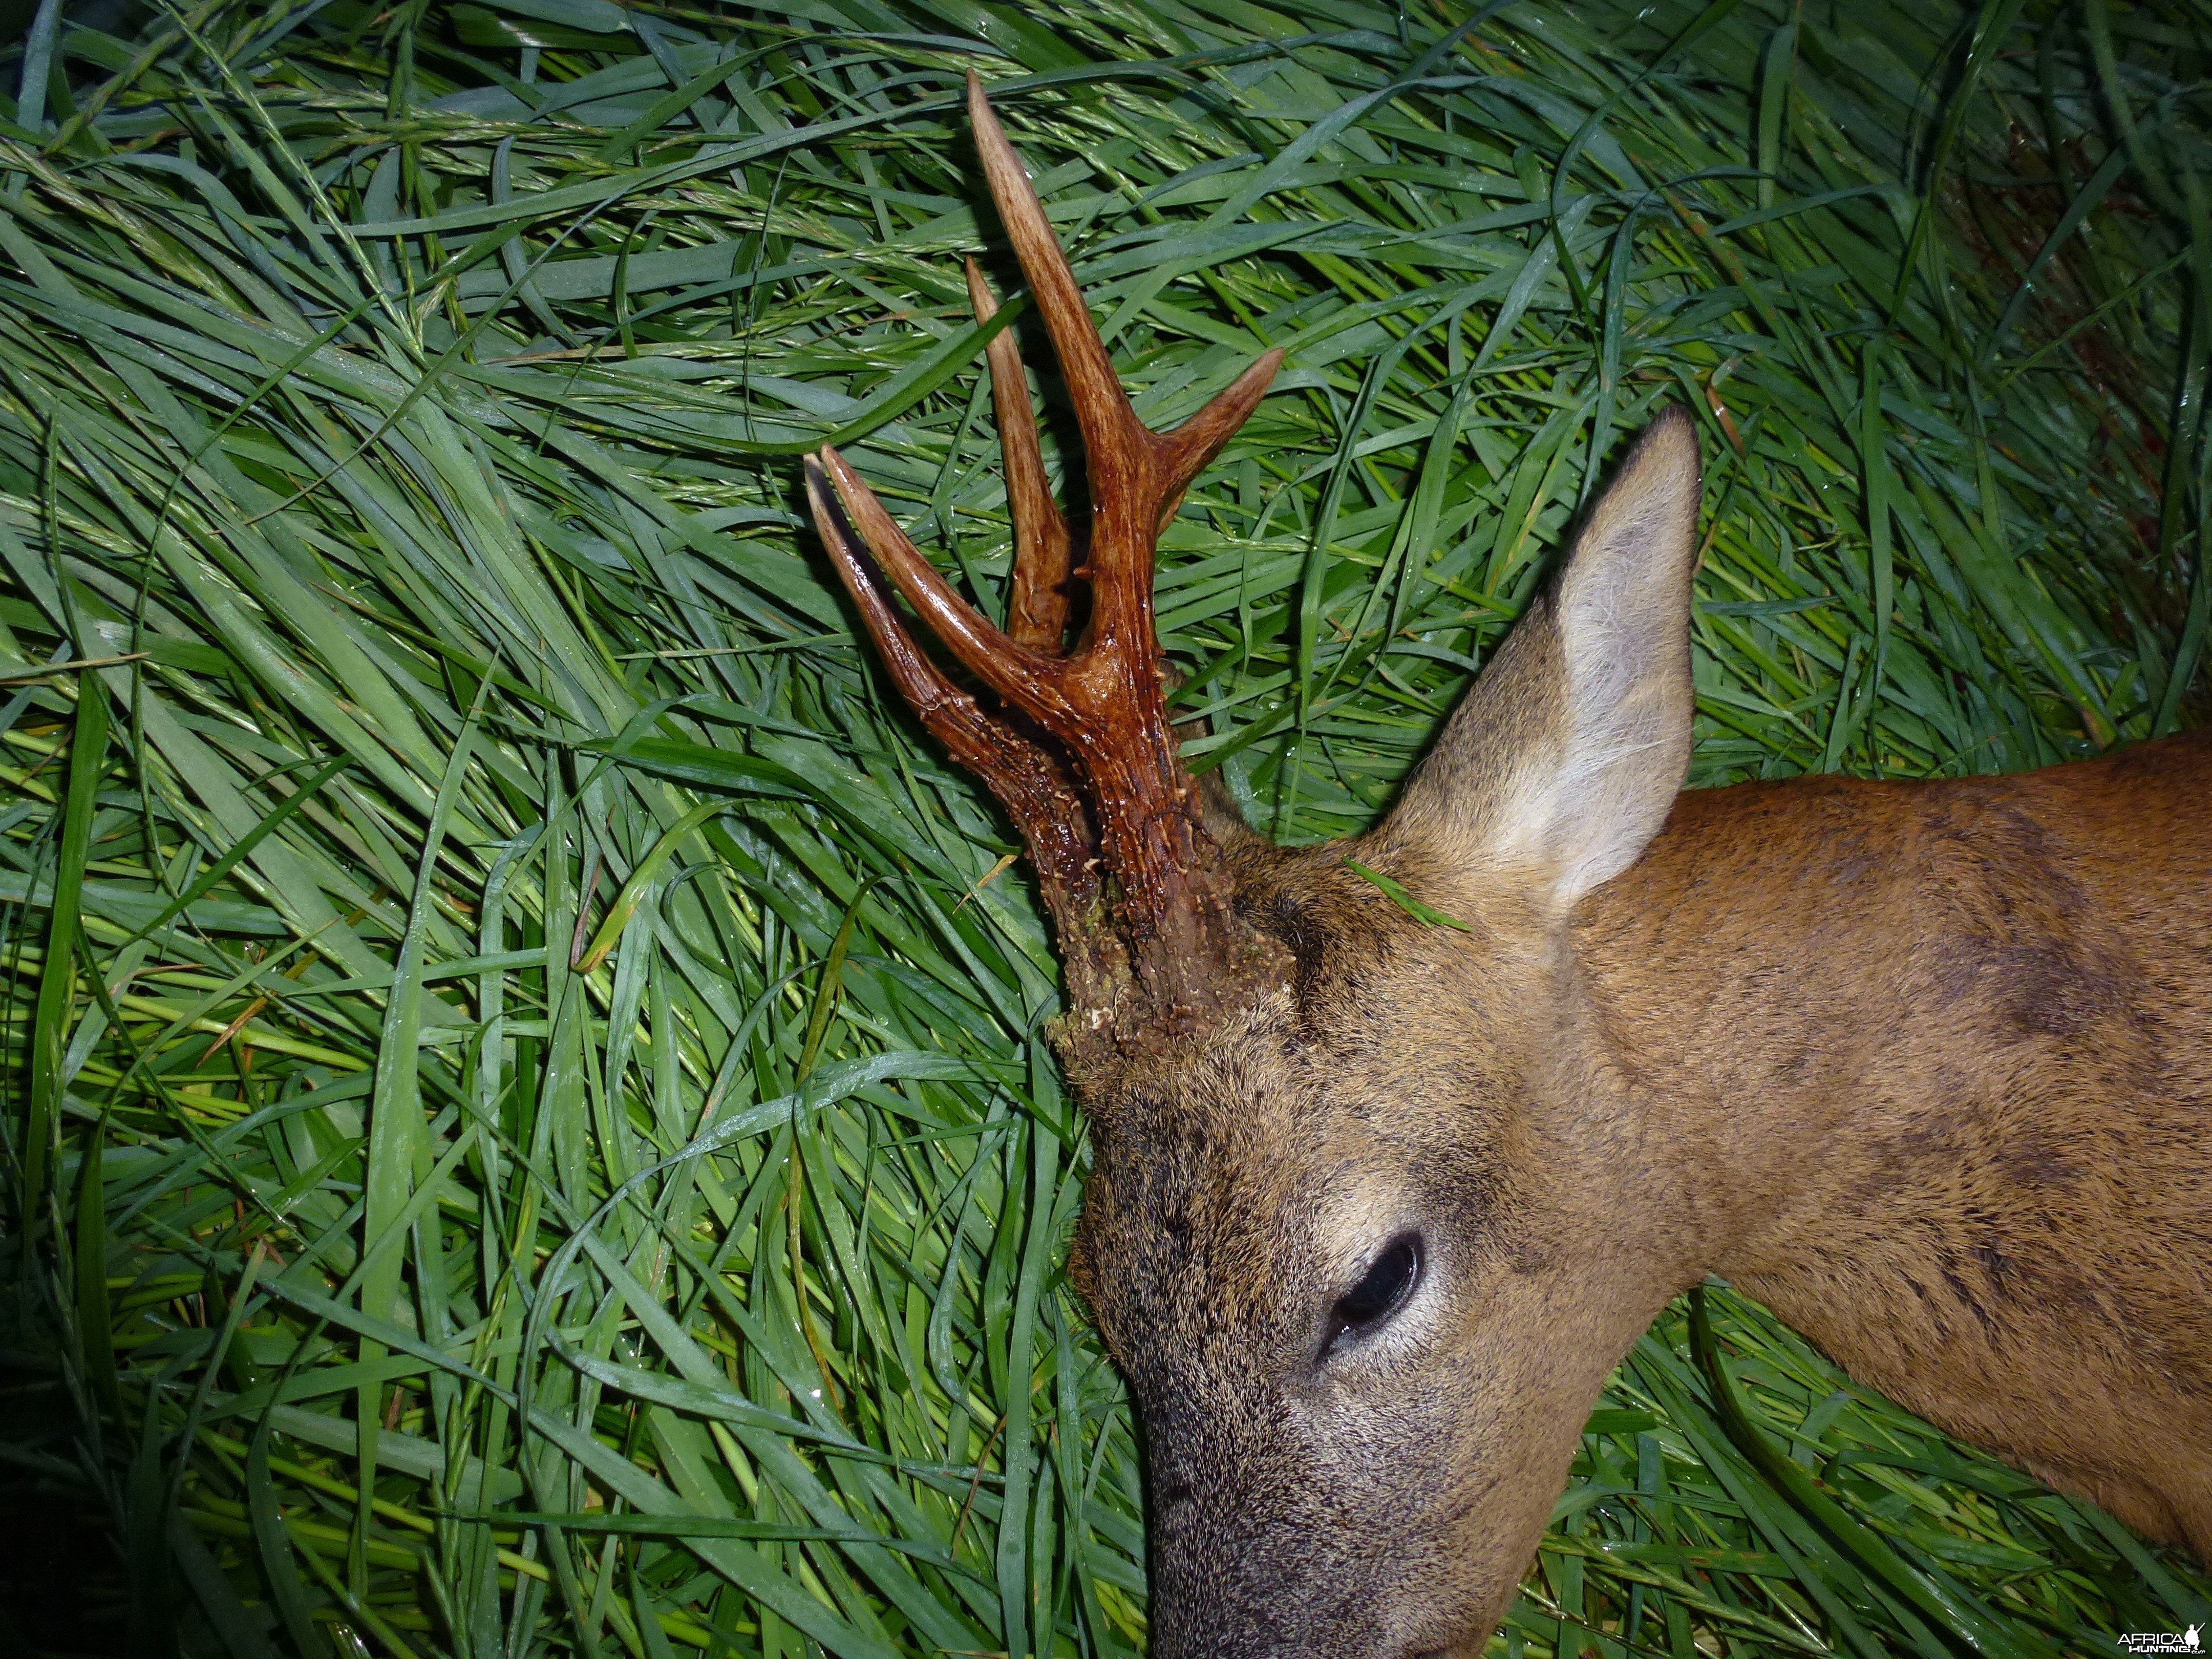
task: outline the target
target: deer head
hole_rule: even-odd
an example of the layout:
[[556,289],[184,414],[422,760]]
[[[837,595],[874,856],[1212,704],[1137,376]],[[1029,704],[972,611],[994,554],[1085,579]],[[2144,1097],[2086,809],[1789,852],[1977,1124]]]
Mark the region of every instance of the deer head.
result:
[[[1281,357],[1269,352],[1182,428],[1160,434],[1135,419],[1020,163],[971,77],[969,108],[994,197],[1059,359],[1085,446],[1091,521],[1073,537],[1048,494],[1023,368],[1009,332],[988,346],[1017,545],[1007,629],[994,628],[947,586],[834,450],[807,464],[815,522],[890,675],[930,732],[994,791],[1024,837],[1064,958],[1071,1005],[1054,1040],[1094,1125],[1095,1164],[1071,1268],[1137,1401],[1147,1443],[1154,1653],[1158,1656],[1475,1653],[1534,1547],[1603,1376],[1689,1270],[1664,1250],[1614,1261],[1604,1216],[1638,1179],[1635,1157],[1593,1162],[1591,1140],[1613,1133],[1589,1103],[1618,1087],[1583,1037],[1569,919],[1580,898],[1633,861],[1667,816],[1689,756],[1688,601],[1699,471],[1689,421],[1670,415],[1647,432],[1585,526],[1563,572],[1500,648],[1385,823],[1352,846],[1277,851],[1204,799],[1179,758],[1151,615],[1154,542],[1191,480],[1258,404]],[[884,589],[886,577],[982,691],[963,690],[911,638]],[[1088,617],[1068,648],[1069,583],[1087,584]],[[994,304],[972,263],[969,283],[979,320]]]

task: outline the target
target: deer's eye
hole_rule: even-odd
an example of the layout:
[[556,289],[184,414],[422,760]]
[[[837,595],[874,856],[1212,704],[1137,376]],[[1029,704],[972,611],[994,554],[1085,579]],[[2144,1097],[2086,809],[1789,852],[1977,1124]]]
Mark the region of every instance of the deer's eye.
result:
[[1418,1235],[1407,1234],[1388,1243],[1358,1283],[1339,1298],[1332,1307],[1322,1352],[1324,1358],[1347,1337],[1357,1337],[1378,1326],[1404,1304],[1419,1279],[1421,1266],[1421,1242]]

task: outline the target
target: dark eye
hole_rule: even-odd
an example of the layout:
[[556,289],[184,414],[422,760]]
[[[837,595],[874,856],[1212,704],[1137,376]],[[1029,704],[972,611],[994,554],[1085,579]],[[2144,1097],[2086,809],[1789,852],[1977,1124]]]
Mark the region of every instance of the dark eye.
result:
[[1332,1307],[1322,1352],[1324,1357],[1348,1335],[1357,1336],[1382,1322],[1406,1301],[1418,1280],[1421,1265],[1421,1244],[1418,1235],[1407,1234],[1386,1246],[1356,1285],[1340,1297]]

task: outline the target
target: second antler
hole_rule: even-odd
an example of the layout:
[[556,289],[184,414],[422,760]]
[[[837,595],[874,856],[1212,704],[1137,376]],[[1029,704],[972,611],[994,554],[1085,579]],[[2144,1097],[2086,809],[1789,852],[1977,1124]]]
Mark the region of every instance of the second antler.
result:
[[[1001,330],[987,348],[1016,541],[1007,629],[999,629],[953,591],[833,447],[807,459],[807,484],[815,521],[896,686],[951,755],[992,788],[1024,837],[1054,921],[1074,1000],[1093,1027],[1113,1018],[1133,991],[1166,1027],[1215,999],[1235,945],[1222,859],[1202,824],[1194,781],[1177,755],[1152,614],[1156,539],[1190,483],[1257,406],[1282,359],[1270,350],[1188,422],[1168,434],[1147,428],[1132,410],[1024,167],[971,73],[967,103],[989,187],[1060,362],[1085,449],[1091,515],[1081,568],[1070,570],[1073,538],[1049,492],[1022,362],[1012,332]],[[994,709],[955,684],[909,635],[882,586],[878,571],[900,592],[947,649],[998,701]],[[1088,580],[1089,614],[1073,649],[1064,652],[1071,576]],[[994,315],[996,304],[971,259],[967,284],[979,323]]]

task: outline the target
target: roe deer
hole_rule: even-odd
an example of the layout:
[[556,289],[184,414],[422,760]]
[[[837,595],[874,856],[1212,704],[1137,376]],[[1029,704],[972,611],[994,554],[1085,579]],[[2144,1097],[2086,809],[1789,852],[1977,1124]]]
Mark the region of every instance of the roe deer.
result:
[[[971,77],[969,108],[992,192],[1056,352],[1086,447],[1091,523],[1072,538],[1048,492],[1019,355],[1004,331],[988,348],[1018,547],[1006,633],[954,594],[832,449],[807,465],[815,521],[891,676],[927,728],[994,791],[1025,839],[1065,963],[1071,1006],[1054,1039],[1092,1122],[1096,1154],[1072,1269],[1137,1402],[1146,1441],[1156,1658],[1478,1654],[1532,1555],[1602,1382],[1668,1298],[1715,1271],[1767,1304],[1867,1383],[2154,1537],[2212,1553],[2212,745],[2193,735],[2027,775],[1892,785],[1820,777],[1678,794],[1691,745],[1690,610],[1699,479],[1694,428],[1679,411],[1650,427],[1589,519],[1560,574],[1495,653],[1386,822],[1348,846],[1275,850],[1200,792],[1179,761],[1150,609],[1156,534],[1192,478],[1258,403],[1280,357],[1272,352],[1173,434],[1137,422],[1018,158]],[[881,585],[886,576],[983,690],[963,690],[914,643]],[[1352,862],[1463,925],[1425,926]],[[1088,581],[1089,619],[1066,648],[1070,578]],[[971,263],[978,319],[994,304]]]

